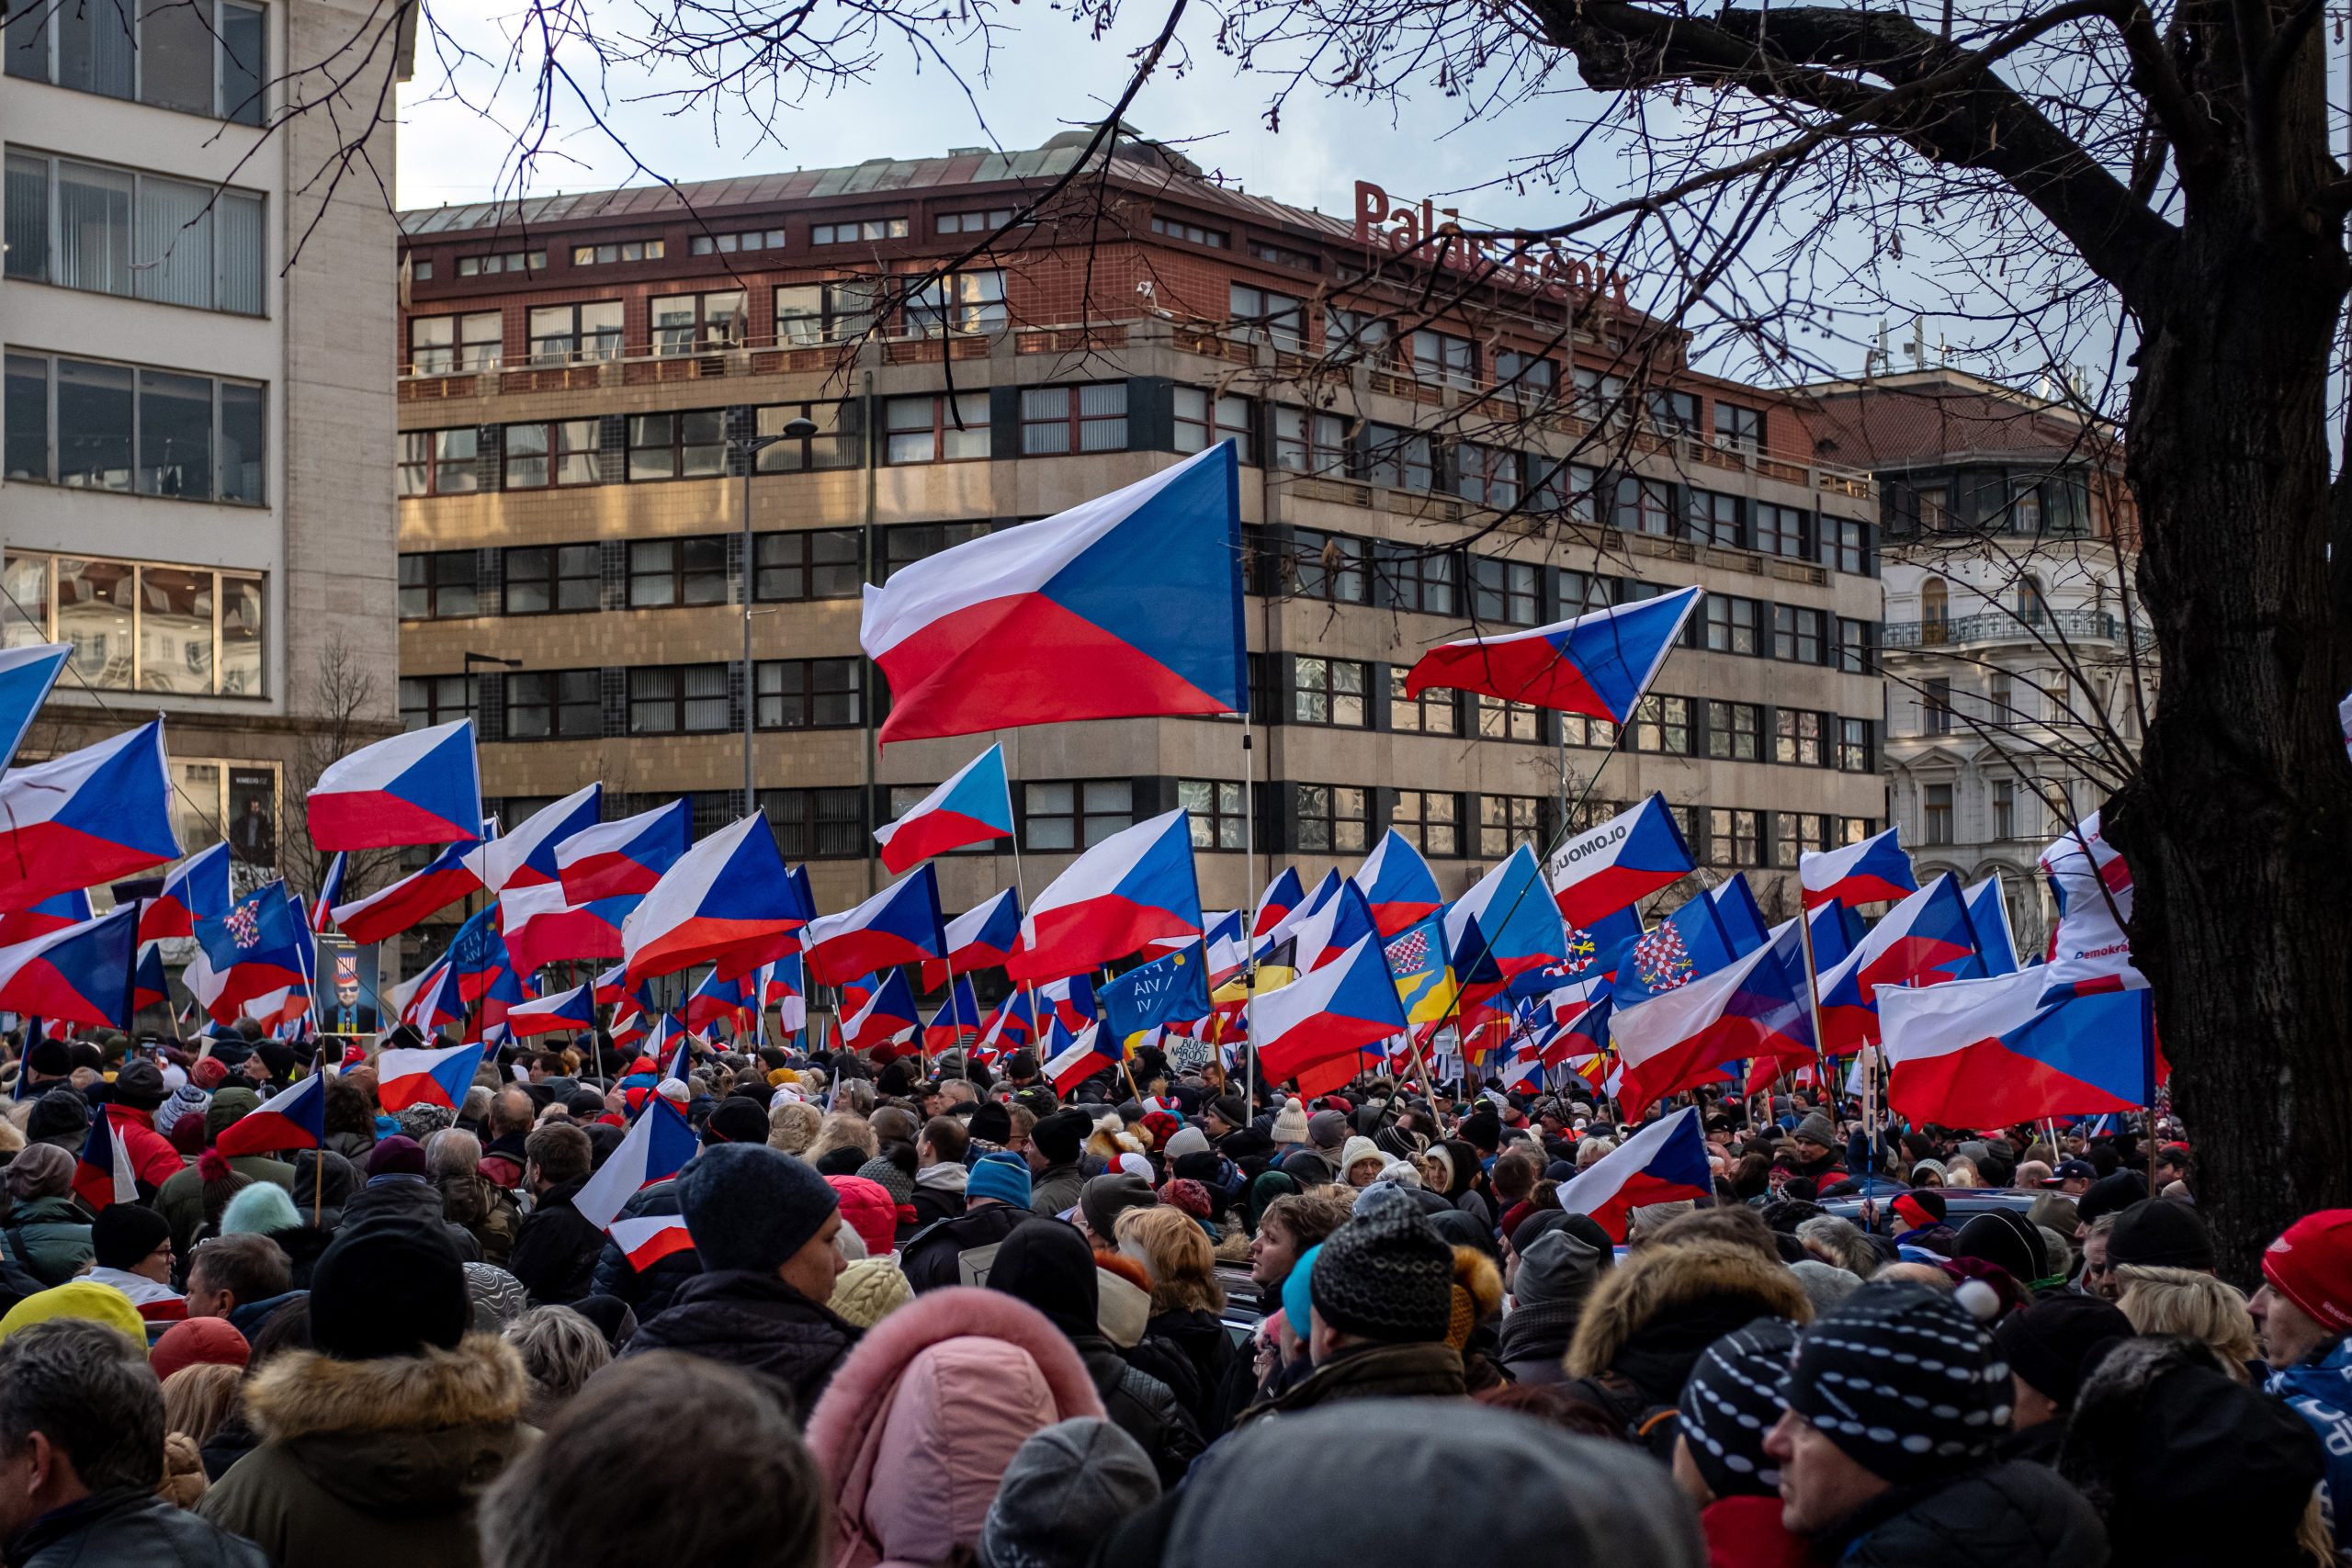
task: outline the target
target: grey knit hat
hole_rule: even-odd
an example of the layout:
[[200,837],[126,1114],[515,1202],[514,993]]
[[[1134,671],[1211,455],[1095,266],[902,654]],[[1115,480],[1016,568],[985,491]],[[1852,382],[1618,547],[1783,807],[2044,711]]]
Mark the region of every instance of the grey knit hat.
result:
[[809,1165],[763,1145],[721,1144],[702,1151],[681,1170],[676,1188],[679,1210],[706,1270],[740,1269],[771,1275],[816,1235],[840,1203],[832,1187]]
[[915,1189],[914,1178],[895,1162],[886,1156],[877,1156],[863,1164],[854,1173],[857,1177],[876,1182],[888,1191],[895,1203],[902,1205],[911,1203]]
[[1342,1146],[1351,1130],[1346,1113],[1334,1110],[1328,1110],[1312,1114],[1307,1121],[1309,1140],[1312,1145],[1318,1149],[1337,1150]]
[[1412,1198],[1400,1190],[1385,1190],[1362,1197],[1351,1219],[1324,1242],[1309,1281],[1315,1311],[1336,1331],[1385,1342],[1442,1341],[1446,1337],[1452,1311],[1453,1250]]
[[1787,1406],[1812,1422],[1845,1453],[1871,1473],[1898,1486],[1952,1473],[1955,1464],[1981,1460],[2010,1421],[2011,1373],[1985,1331],[1951,1294],[1905,1283],[1864,1287],[1804,1330],[1780,1394]]
[[1812,1142],[1834,1150],[1839,1144],[1834,1125],[1823,1112],[1816,1111],[1809,1113],[1801,1121],[1792,1134],[1793,1139]]
[[983,1522],[977,1547],[980,1568],[1083,1568],[1097,1544],[1125,1519],[1159,1499],[1161,1488],[1152,1462],[1136,1439],[1108,1420],[1078,1417],[1050,1426],[1027,1438],[1005,1469],[997,1495]]
[[1516,1302],[1522,1306],[1546,1303],[1571,1303],[1582,1301],[1614,1262],[1612,1252],[1557,1227],[1546,1230],[1521,1252],[1512,1291]]

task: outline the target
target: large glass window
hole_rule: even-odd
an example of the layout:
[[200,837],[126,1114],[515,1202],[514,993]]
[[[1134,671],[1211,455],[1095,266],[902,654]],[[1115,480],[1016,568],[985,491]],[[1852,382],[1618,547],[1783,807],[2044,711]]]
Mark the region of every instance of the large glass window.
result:
[[135,8],[125,0],[107,4],[34,0],[8,7],[6,74],[258,127],[265,119],[264,85],[268,79],[266,11],[243,0],[141,0]]
[[1416,378],[1425,382],[1439,383],[1466,388],[1476,384],[1476,346],[1469,338],[1424,328],[1412,333],[1411,344]]
[[651,352],[656,355],[683,355],[741,345],[746,336],[745,290],[736,289],[653,299],[650,317]]
[[[574,245],[571,251],[571,265],[575,267],[628,264],[663,259],[666,252],[666,241],[655,238]],[[703,237],[697,237],[694,254],[707,254],[701,247]],[[739,249],[739,243],[726,245],[728,251]],[[737,235],[723,236],[731,242],[739,241]]]
[[826,245],[907,238],[909,231],[908,220],[903,216],[854,220],[842,220],[811,225],[809,243],[813,245]]
[[1457,556],[1443,548],[1426,549],[1378,541],[1374,542],[1374,568],[1386,604],[1394,607],[1451,617],[1458,613]]
[[1333,784],[1302,784],[1297,786],[1296,827],[1298,849],[1303,852],[1357,854],[1366,852],[1369,842],[1368,789]]
[[508,615],[590,612],[600,607],[602,548],[594,543],[558,546],[509,547],[503,553],[503,610]]
[[1368,601],[1369,582],[1365,542],[1347,536],[1301,528],[1294,531],[1294,581],[1292,590],[1298,597],[1361,604]]
[[1544,847],[1543,818],[1544,803],[1541,798],[1485,794],[1479,797],[1479,855],[1496,860],[1510,855],[1522,842],[1541,852]]
[[1817,712],[1782,708],[1775,713],[1774,761],[1780,763],[1804,766],[1820,766],[1823,762],[1823,716]]
[[778,286],[774,295],[777,344],[782,346],[808,346],[857,340],[866,335],[873,326],[877,298],[882,286],[877,279],[855,279],[816,284]]
[[989,398],[986,391],[892,398],[884,406],[884,462],[894,465],[983,460],[990,456]]
[[725,411],[715,409],[629,416],[627,474],[630,482],[723,476],[726,472]]
[[707,536],[680,538],[629,541],[628,556],[627,604],[633,608],[728,604],[729,592],[724,536]]
[[1743,545],[1740,498],[1735,495],[1691,488],[1685,491],[1685,517],[1689,536],[1701,542],[1732,548]]
[[1008,321],[1005,299],[1005,274],[1000,270],[975,270],[955,273],[930,281],[910,293],[906,303],[907,323],[910,332],[925,337],[953,333],[987,333],[1003,332]]
[[1243,788],[1238,782],[1182,779],[1177,782],[1177,803],[1189,813],[1192,845],[1195,850],[1239,850],[1245,847]]
[[1510,350],[1498,350],[1494,356],[1495,382],[1499,387],[1515,391],[1523,397],[1535,396],[1548,399],[1557,393],[1557,364],[1549,358]]
[[1126,384],[1123,381],[1022,389],[1022,448],[1023,455],[1049,455],[1125,450],[1128,445]]
[[1861,520],[1838,517],[1824,513],[1821,518],[1822,563],[1837,571],[1861,574],[1869,572],[1871,561],[1869,524]]
[[761,789],[756,796],[760,810],[768,819],[783,858],[792,862],[864,858],[873,847],[865,818],[863,790],[855,787]]
[[858,597],[863,579],[860,533],[852,527],[762,534],[754,537],[754,598],[770,603]]
[[1395,732],[1453,735],[1459,733],[1460,725],[1457,692],[1442,687],[1425,688],[1417,698],[1405,695],[1408,671],[1404,666],[1391,666],[1390,671],[1390,728]]
[[860,660],[853,658],[763,660],[755,663],[756,722],[762,728],[855,728],[861,723]]
[[1795,558],[1805,558],[1810,554],[1806,544],[1810,514],[1799,509],[1758,501],[1753,507],[1754,527],[1754,547],[1763,552]]
[[1364,427],[1362,457],[1363,478],[1373,484],[1423,492],[1434,490],[1436,476],[1433,442],[1429,435],[1396,426],[1370,423]]
[[1538,568],[1531,563],[1500,560],[1485,557],[1471,558],[1472,618],[1480,623],[1528,626],[1539,625]]
[[1782,604],[1774,606],[1773,657],[1784,660],[1811,664],[1822,663],[1825,615],[1823,611]]
[[1871,722],[1865,719],[1843,718],[1838,721],[1839,739],[1837,764],[1839,771],[1866,773],[1873,772]]
[[1317,474],[1345,472],[1348,467],[1348,421],[1340,415],[1279,406],[1272,411],[1275,467],[1288,471]]
[[1133,824],[1134,787],[1130,779],[1029,782],[1023,784],[1024,847],[1033,851],[1069,851],[1090,847]]
[[175,371],[11,353],[6,360],[7,475],[14,479],[193,500],[259,504],[265,501],[263,388]]
[[1762,411],[1718,400],[1713,405],[1713,427],[1718,446],[1753,452],[1761,450],[1764,439],[1766,416]]
[[1618,479],[1612,516],[1616,528],[1664,537],[1674,531],[1670,486],[1665,481],[1625,475]]
[[1250,400],[1238,395],[1214,395],[1203,388],[1180,386],[1174,389],[1173,412],[1174,450],[1183,453],[1198,453],[1220,441],[1230,440],[1235,444],[1237,461],[1247,466],[1256,462]]
[[1521,457],[1515,450],[1476,443],[1462,443],[1456,449],[1456,493],[1466,501],[1504,512],[1518,506],[1521,495]]
[[755,433],[762,437],[779,435],[793,420],[805,417],[818,427],[815,435],[781,439],[759,450],[756,459],[757,472],[779,473],[859,467],[864,457],[856,402],[830,400],[761,406],[756,411]]
[[193,307],[256,315],[265,311],[267,258],[259,195],[14,150],[6,155],[6,272],[8,276]]
[[1754,867],[1762,865],[1762,812],[1755,810],[1720,807],[1709,810],[1708,863],[1718,867]]
[[466,618],[480,614],[478,559],[473,550],[402,553],[399,558],[399,613],[402,619]]
[[1479,693],[1476,698],[1479,736],[1486,739],[1531,743],[1541,739],[1539,711],[1533,706]]
[[509,673],[504,682],[504,738],[509,740],[548,739],[595,739],[602,733],[601,672],[595,669],[552,671],[527,671]]
[[503,488],[512,490],[587,485],[601,483],[602,473],[598,457],[599,422],[594,419],[505,425],[503,434]]
[[1302,348],[1306,341],[1306,309],[1304,300],[1296,297],[1235,282],[1229,286],[1229,309],[1233,335],[1245,339],[1271,342],[1275,347],[1295,351]]
[[1702,637],[1703,647],[1711,651],[1752,655],[1758,653],[1758,601],[1711,593],[1702,602]]
[[1325,311],[1326,352],[1337,362],[1363,359],[1377,362],[1386,359],[1395,334],[1393,322],[1365,311],[1328,306]]
[[1292,720],[1300,724],[1346,728],[1366,728],[1371,722],[1366,695],[1369,666],[1357,661],[1300,656],[1294,659]]
[[531,363],[548,365],[620,358],[623,352],[623,306],[619,300],[533,307],[526,316]]
[[950,548],[988,535],[992,526],[985,521],[897,525],[880,529],[879,581],[886,582],[899,570]]
[[1633,724],[1634,746],[1636,750],[1679,756],[1694,755],[1690,698],[1652,693],[1642,696],[1637,705]]
[[471,678],[461,674],[401,678],[398,685],[402,726],[409,730],[424,729],[471,716]]
[[730,729],[727,664],[720,663],[630,669],[628,673],[629,734],[652,735],[722,732]]
[[1758,705],[1710,700],[1707,705],[1707,733],[1709,756],[1721,760],[1760,761],[1762,713]]
[[1389,825],[1429,857],[1455,857],[1461,853],[1458,797],[1450,792],[1398,791]]
[[266,579],[259,574],[219,571],[207,568],[94,558],[10,549],[0,575],[7,595],[0,608],[0,647],[62,641],[74,645],[71,663],[80,678],[101,689],[231,696],[265,696],[264,639],[267,616]]
[[470,493],[479,490],[479,431],[472,426],[434,431],[401,432],[398,492],[404,497]]
[[449,316],[411,317],[409,323],[410,372],[416,375],[441,375],[497,369],[502,362],[502,313],[492,310]]

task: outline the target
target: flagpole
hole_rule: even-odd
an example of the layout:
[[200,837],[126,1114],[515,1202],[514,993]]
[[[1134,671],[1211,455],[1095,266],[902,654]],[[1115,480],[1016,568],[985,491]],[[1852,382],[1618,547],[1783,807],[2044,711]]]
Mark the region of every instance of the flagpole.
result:
[[[1015,876],[1015,889],[1024,925],[1030,912],[1021,851],[1022,818],[1016,814],[1011,837]],[[1040,1038],[1042,1032],[1034,981],[1023,980],[1020,987],[1028,998],[1031,1017],[1030,1025],[1033,1041]],[[1020,729],[1017,726],[1012,731],[1012,765],[1008,774],[1008,795],[1012,776],[1018,773]],[[962,1070],[966,1082],[969,1081],[970,1056],[979,1039],[976,1032],[975,1040],[964,1052]],[[952,969],[948,977],[951,988],[955,978]],[[1016,931],[1016,947],[1020,937]]]
[[1244,953],[1244,1043],[1248,1057],[1245,1072],[1245,1109],[1253,1122],[1259,1107],[1256,1097],[1258,1068],[1254,1024],[1254,1010],[1257,935],[1254,929],[1257,913],[1258,887],[1254,841],[1254,754],[1253,736],[1245,693],[1241,722],[1241,761],[1245,850]]

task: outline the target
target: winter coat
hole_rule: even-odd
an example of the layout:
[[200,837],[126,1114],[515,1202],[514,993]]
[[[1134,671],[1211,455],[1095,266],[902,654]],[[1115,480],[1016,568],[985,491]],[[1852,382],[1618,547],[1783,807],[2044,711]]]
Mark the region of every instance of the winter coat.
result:
[[1708,1550],[1710,1568],[1824,1568],[1825,1562],[1809,1540],[1788,1531],[1781,1522],[1783,1506],[1779,1495],[1735,1495],[1723,1497],[1701,1510],[1700,1520]]
[[1173,1489],[1204,1449],[1204,1436],[1169,1386],[1131,1363],[1106,1337],[1092,1335],[1072,1337],[1071,1342],[1080,1354],[1105,1409],[1106,1417],[1135,1439],[1152,1461],[1164,1489]]
[[1461,1356],[1442,1341],[1353,1346],[1340,1351],[1300,1382],[1242,1413],[1235,1430],[1272,1416],[1347,1401],[1397,1398],[1466,1398]]
[[1105,1415],[1086,1367],[1069,1339],[1035,1309],[1000,1292],[956,1287],[932,1292],[885,1318],[853,1352],[808,1420],[807,1440],[833,1493],[834,1535],[831,1568],[933,1564],[974,1544],[1007,1465],[1026,1438],[1060,1420]]
[[[612,1296],[628,1303],[640,1321],[670,1307],[682,1287],[703,1272],[699,1255],[690,1247],[668,1254],[640,1272],[617,1244],[606,1239],[597,1257],[588,1294]],[[621,1218],[676,1216],[680,1212],[674,1179],[653,1184],[632,1196],[622,1208]]]
[[704,1271],[682,1287],[670,1308],[642,1322],[623,1352],[624,1358],[659,1349],[673,1349],[770,1374],[790,1387],[800,1411],[809,1411],[859,1337],[859,1331],[821,1304],[811,1301],[776,1277],[741,1270]]
[[521,1187],[526,1164],[526,1145],[528,1132],[513,1132],[486,1142],[483,1156],[477,1168],[479,1176],[498,1187],[511,1191]]
[[[204,1180],[197,1167],[190,1165],[173,1175],[160,1186],[152,1206],[170,1224],[175,1252],[183,1258],[187,1257],[204,1223]],[[227,1159],[232,1171],[254,1180],[270,1182],[291,1194],[294,1169],[289,1164],[263,1156],[237,1156]]]
[[17,1203],[8,1213],[4,1232],[7,1256],[48,1287],[69,1281],[94,1257],[87,1213],[67,1196],[49,1196]]
[[39,1517],[6,1544],[6,1560],[14,1568],[111,1568],[117,1564],[144,1568],[267,1568],[268,1560],[259,1548],[138,1487],[105,1489]]
[[1037,1215],[1049,1218],[1057,1217],[1076,1205],[1087,1179],[1080,1163],[1053,1165],[1033,1179],[1030,1209]]
[[2340,1338],[2291,1366],[2271,1371],[2265,1384],[2267,1393],[2282,1401],[2315,1430],[2324,1450],[2325,1477],[2322,1495],[2339,1539],[2352,1528],[2352,1338]]
[[573,1201],[586,1183],[586,1178],[549,1189],[520,1224],[505,1267],[523,1283],[534,1305],[566,1305],[589,1293],[597,1258],[605,1246],[605,1233],[578,1211]]
[[1204,1433],[1221,1433],[1238,1411],[1222,1408],[1227,1375],[1240,1354],[1216,1314],[1195,1310],[1158,1314],[1148,1321],[1145,1339],[1128,1355],[1131,1361],[1170,1386]]
[[959,1258],[964,1251],[1001,1242],[1017,1226],[1038,1218],[1034,1213],[1005,1204],[989,1203],[923,1228],[907,1240],[900,1251],[900,1266],[915,1293],[962,1284]]
[[1999,1462],[1929,1486],[1900,1488],[1884,1495],[1815,1542],[1825,1559],[1855,1568],[1981,1568],[1995,1562],[2005,1568],[2082,1568],[2109,1562],[2107,1533],[2093,1507],[2073,1487],[2044,1465],[2015,1461]]
[[1497,1357],[1507,1375],[1513,1382],[1533,1384],[1559,1383],[1567,1381],[1563,1359],[1583,1307],[1583,1299],[1532,1303],[1516,1308],[1502,1319]]
[[406,1223],[441,1226],[465,1261],[481,1261],[481,1247],[465,1226],[449,1222],[440,1190],[424,1179],[377,1178],[353,1193],[345,1204],[342,1228],[353,1229],[368,1221],[389,1218]]
[[142,1198],[151,1196],[179,1173],[187,1166],[171,1142],[153,1128],[153,1113],[116,1103],[103,1108],[119,1132]]
[[529,1382],[517,1352],[497,1337],[476,1335],[453,1350],[378,1359],[339,1360],[306,1349],[283,1352],[245,1383],[247,1416],[263,1441],[216,1483],[198,1507],[202,1517],[261,1545],[275,1568],[466,1568],[481,1562],[473,1515],[478,1498],[530,1438],[520,1419]]
[[156,1495],[178,1508],[194,1510],[209,1486],[198,1445],[186,1434],[169,1431],[165,1437],[163,1477],[156,1489]]
[[438,1183],[447,1222],[462,1227],[473,1237],[481,1251],[481,1261],[504,1269],[523,1219],[520,1206],[510,1190],[477,1174],[443,1179]]
[[363,1169],[377,1140],[374,1132],[335,1131],[326,1135],[326,1146]]
[[957,1217],[966,1212],[965,1190],[966,1168],[956,1165],[942,1165],[918,1169],[911,1204],[918,1231],[944,1220]]

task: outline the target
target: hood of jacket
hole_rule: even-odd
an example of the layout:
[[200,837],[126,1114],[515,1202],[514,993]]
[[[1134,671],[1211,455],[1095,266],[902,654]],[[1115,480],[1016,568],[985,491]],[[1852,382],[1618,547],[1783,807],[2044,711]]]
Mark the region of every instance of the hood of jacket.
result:
[[275,1359],[245,1386],[249,1419],[263,1441],[282,1446],[313,1483],[353,1507],[376,1514],[459,1507],[494,1479],[523,1441],[520,1423],[528,1381],[518,1353],[498,1337],[476,1334],[452,1350],[430,1349],[419,1356],[343,1361],[311,1351],[288,1351]]
[[[1679,1358],[1685,1349],[1691,1359],[1713,1339],[1760,1315],[1805,1323],[1813,1318],[1812,1305],[1797,1276],[1779,1261],[1748,1247],[1724,1242],[1695,1241],[1641,1250],[1610,1271],[1588,1298],[1568,1348],[1567,1370],[1571,1377],[1594,1376],[1615,1366],[1630,1347],[1641,1357]],[[1670,1403],[1680,1391],[1678,1380],[1661,1398]]]
[[968,1171],[961,1163],[944,1162],[921,1168],[914,1176],[917,1189],[960,1194],[966,1191]]

